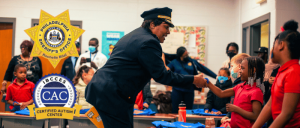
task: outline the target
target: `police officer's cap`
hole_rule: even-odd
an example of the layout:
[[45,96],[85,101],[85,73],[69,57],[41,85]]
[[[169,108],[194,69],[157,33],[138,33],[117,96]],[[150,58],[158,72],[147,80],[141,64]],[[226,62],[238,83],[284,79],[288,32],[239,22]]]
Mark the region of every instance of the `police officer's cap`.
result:
[[169,7],[166,7],[162,8],[156,8],[146,11],[144,11],[141,15],[142,18],[144,18],[144,20],[155,19],[161,19],[166,20],[164,21],[170,25],[170,27],[174,27],[173,23],[171,21],[171,17],[172,9],[168,8]]

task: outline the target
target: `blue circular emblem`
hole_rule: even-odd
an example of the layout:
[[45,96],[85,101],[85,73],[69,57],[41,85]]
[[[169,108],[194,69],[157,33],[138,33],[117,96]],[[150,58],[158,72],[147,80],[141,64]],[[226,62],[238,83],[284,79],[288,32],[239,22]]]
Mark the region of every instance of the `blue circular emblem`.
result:
[[45,76],[39,80],[35,86],[34,92],[33,94],[33,98],[36,108],[45,107],[67,107],[72,108],[74,105],[76,101],[76,96],[77,96],[75,87],[74,86],[71,81],[66,77],[62,75],[56,74],[51,74]]
[[63,30],[58,27],[51,27],[49,28],[45,31],[44,38],[45,41],[48,46],[53,47],[58,47],[62,45],[65,39],[65,35],[63,31]]

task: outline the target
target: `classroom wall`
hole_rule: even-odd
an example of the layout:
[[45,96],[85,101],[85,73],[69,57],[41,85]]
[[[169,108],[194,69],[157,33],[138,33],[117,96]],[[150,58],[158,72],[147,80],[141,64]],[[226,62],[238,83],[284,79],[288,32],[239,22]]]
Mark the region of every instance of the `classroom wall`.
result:
[[[240,28],[242,24],[255,19],[261,16],[269,13],[271,14],[270,19],[270,44],[271,48],[273,45],[272,41],[273,42],[276,35],[276,31],[279,29],[276,29],[276,1],[274,0],[268,0],[265,2],[260,4],[256,4],[255,1],[256,0],[239,0],[240,4],[240,26],[239,24]],[[239,33],[239,41],[242,42],[242,28],[239,29],[238,35]],[[286,2],[288,2],[287,0]]]
[[[289,1],[283,0],[276,0],[276,30],[275,34],[277,35],[280,31],[280,27],[283,26],[285,22],[292,19],[300,23],[300,14],[299,16],[300,10],[300,0],[287,0]],[[298,31],[300,31],[300,28],[298,28]],[[299,23],[298,25],[300,25]]]
[[[273,43],[276,36],[280,31],[280,27],[287,21],[291,19],[298,21],[296,22],[300,22],[300,14],[299,16],[300,10],[300,0],[268,0],[265,2],[260,4],[256,4],[254,0],[236,0],[239,4],[240,8],[240,15],[238,16],[240,21],[238,28],[238,35],[240,36],[237,36],[239,42],[242,42],[242,27],[241,29],[242,24],[257,18],[268,13],[272,14],[271,15],[270,20],[270,47],[273,47]],[[298,28],[299,32],[300,28]]]
[[[0,17],[15,17],[16,19],[15,51],[15,55],[20,54],[19,46],[22,41],[26,39],[30,39],[28,35],[23,31],[31,27],[31,19],[38,19],[40,15],[40,10],[42,9],[52,15],[55,16],[68,9],[69,9],[71,20],[78,20],[83,22],[82,26],[85,32],[82,36],[82,51],[88,50],[88,42],[91,37],[97,37],[101,43],[102,31],[110,30],[115,31],[124,31],[126,34],[140,26],[143,20],[139,15],[144,11],[156,7],[163,7],[167,6],[173,9],[172,18],[173,23],[178,26],[207,26],[207,32],[206,65],[216,73],[221,66],[222,62],[228,58],[225,52],[226,45],[230,42],[236,42],[240,43],[237,39],[237,15],[236,17],[238,7],[235,0],[108,0],[57,0],[45,1],[41,0],[0,0]],[[101,47],[98,48],[101,52]]]

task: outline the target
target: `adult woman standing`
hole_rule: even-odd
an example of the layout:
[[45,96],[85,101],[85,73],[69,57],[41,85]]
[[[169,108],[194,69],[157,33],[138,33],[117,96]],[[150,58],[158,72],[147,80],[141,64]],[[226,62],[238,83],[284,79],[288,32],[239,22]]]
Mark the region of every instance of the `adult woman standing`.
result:
[[31,57],[30,55],[33,47],[33,43],[32,42],[28,40],[24,40],[21,44],[20,47],[21,51],[21,55],[14,56],[11,60],[6,71],[2,84],[2,88],[1,91],[4,92],[6,91],[6,86],[8,81],[10,81],[10,82],[15,79],[15,75],[14,77],[13,73],[16,64],[22,64],[26,66],[27,70],[27,80],[32,82],[35,83],[42,77],[42,65],[40,59],[37,57]]
[[[169,62],[168,66],[170,69],[172,71],[179,74],[188,75],[194,75],[198,74],[198,70],[199,71],[215,79],[217,75],[213,72],[201,64],[196,61],[197,60],[191,59],[188,55],[188,53],[185,47],[179,47],[177,50],[177,59],[174,59],[170,64]],[[186,89],[178,87],[173,87],[172,92],[171,98],[172,100],[172,113],[177,113],[178,111],[178,106],[182,100],[186,105],[187,110],[188,109],[193,109],[194,97],[194,86],[190,86],[192,87],[190,89]]]
[[233,57],[238,54],[239,47],[238,46],[235,42],[232,42],[228,44],[226,48],[226,54],[227,54],[229,58],[223,62],[222,67],[223,68],[230,68],[230,62]]

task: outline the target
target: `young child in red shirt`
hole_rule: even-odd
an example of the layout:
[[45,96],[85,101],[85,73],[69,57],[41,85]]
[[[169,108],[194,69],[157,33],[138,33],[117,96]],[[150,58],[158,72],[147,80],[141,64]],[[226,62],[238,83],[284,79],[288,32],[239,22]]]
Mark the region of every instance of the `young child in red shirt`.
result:
[[299,63],[300,51],[300,34],[297,30],[299,24],[293,20],[292,20],[285,23],[283,27],[284,31],[278,35],[275,39],[273,47],[272,58],[273,63],[277,63],[281,65],[278,71],[278,73],[273,83],[271,90],[271,96],[269,100],[263,109],[257,120],[253,126],[254,127],[260,127],[267,121],[272,117],[274,121],[269,128],[280,128],[284,127],[293,128],[300,128],[300,101],[299,103],[300,97],[300,67]]
[[242,61],[239,72],[240,74],[241,81],[245,81],[244,82],[235,86],[235,87],[224,90],[222,90],[208,81],[206,86],[216,95],[221,98],[224,98],[234,96],[234,104],[226,104],[226,109],[227,111],[232,113],[231,116],[230,126],[233,128],[251,128],[254,122],[257,118],[262,108],[263,100],[263,93],[261,89],[262,88],[261,84],[264,77],[264,72],[265,68],[264,66],[264,62],[261,58],[257,57],[248,57]]
[[16,77],[12,84],[9,85],[7,91],[5,100],[7,100],[10,105],[9,107],[11,110],[12,111],[16,111],[21,110],[25,108],[29,105],[33,103],[33,96],[32,98],[34,87],[35,87],[34,83],[31,82],[26,79],[27,71],[26,67],[22,64],[19,64],[15,66],[14,70],[14,74]]

